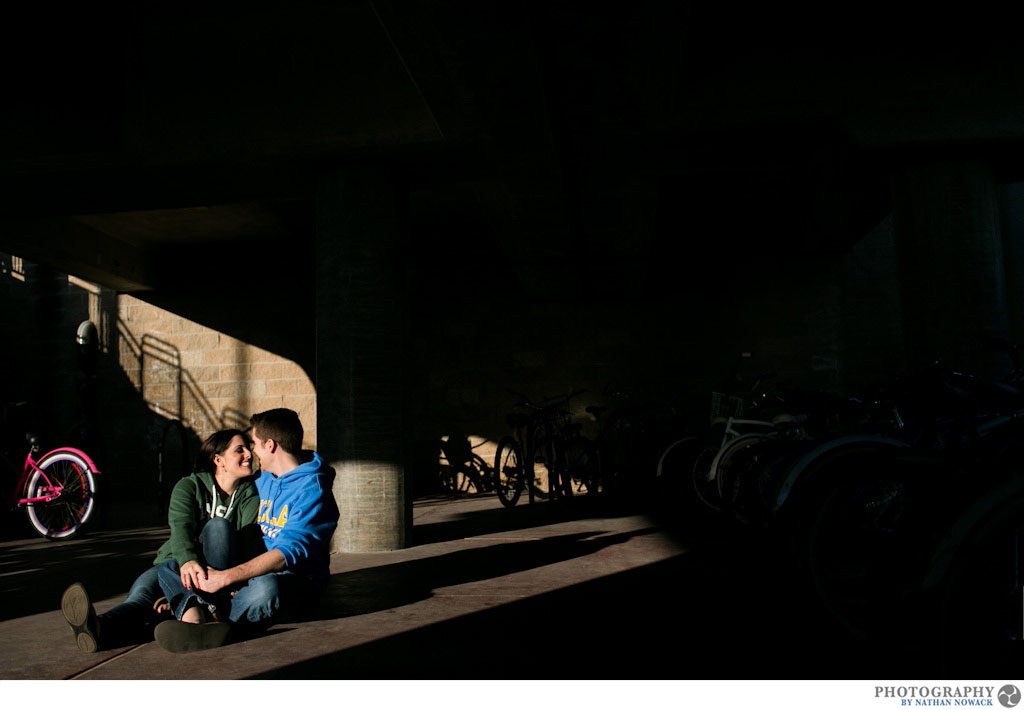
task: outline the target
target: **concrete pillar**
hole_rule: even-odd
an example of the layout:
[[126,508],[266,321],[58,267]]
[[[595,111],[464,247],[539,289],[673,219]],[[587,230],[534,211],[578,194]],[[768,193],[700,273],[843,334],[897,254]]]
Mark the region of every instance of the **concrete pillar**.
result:
[[367,168],[338,170],[322,178],[318,187],[316,220],[317,396],[317,448],[337,474],[334,491],[341,514],[331,549],[356,552],[390,550],[404,548],[411,523],[411,504],[405,479],[403,422],[405,341],[403,285],[401,279],[400,231],[402,198],[385,173]]
[[1005,374],[1010,366],[1007,355],[986,348],[975,333],[986,330],[1006,337],[1009,333],[1007,292],[996,183],[986,164],[970,161],[929,161],[904,167],[894,176],[893,191],[894,234],[899,271],[903,332],[909,365],[921,365],[925,359],[936,355],[951,365],[985,375]]

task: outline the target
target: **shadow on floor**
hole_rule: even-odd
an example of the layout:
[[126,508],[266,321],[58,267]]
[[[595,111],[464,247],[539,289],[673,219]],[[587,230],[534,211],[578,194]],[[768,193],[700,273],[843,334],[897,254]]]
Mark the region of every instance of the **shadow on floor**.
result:
[[522,503],[512,508],[496,507],[462,513],[458,519],[436,523],[418,524],[413,527],[412,545],[422,545],[490,534],[530,528],[557,523],[594,517],[611,518],[636,514],[636,509],[599,497],[571,498],[566,501],[540,502],[533,504]]
[[[256,678],[411,679],[729,679],[874,678],[890,676],[895,667],[908,677],[928,677],[927,666],[913,659],[896,661],[897,649],[880,649],[853,641],[824,616],[763,549],[753,548],[736,554],[730,567],[710,555],[687,552],[671,559],[495,607],[275,669]],[[433,579],[418,586],[418,596],[433,582],[459,583],[447,569],[455,557],[437,569],[371,570],[360,580],[346,580],[378,589],[388,588],[407,572],[424,572]],[[582,547],[599,541],[568,536],[550,541],[546,548],[552,559],[582,552]],[[506,563],[479,558],[491,568],[468,576],[500,573]],[[381,607],[357,598],[340,598],[335,603]],[[544,554],[545,545],[516,551]],[[458,557],[459,564],[473,560]]]
[[600,530],[554,536],[539,540],[528,540],[489,545],[476,549],[462,550],[434,557],[403,562],[333,575],[319,606],[319,618],[336,618],[371,613],[413,603],[432,596],[435,589],[491,579],[588,555],[608,546],[621,543],[633,537],[653,533],[654,528],[605,536]]
[[0,546],[0,621],[58,609],[64,588],[79,580],[86,583],[92,599],[123,598],[138,575],[151,565],[159,546],[169,535],[167,528],[147,528],[127,531],[97,533],[70,541],[28,540],[21,544]]

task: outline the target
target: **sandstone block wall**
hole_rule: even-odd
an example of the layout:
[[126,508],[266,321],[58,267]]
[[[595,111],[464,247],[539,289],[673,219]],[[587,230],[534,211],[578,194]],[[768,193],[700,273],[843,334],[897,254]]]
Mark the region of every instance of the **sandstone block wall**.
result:
[[118,296],[116,344],[117,361],[141,399],[154,411],[164,416],[179,419],[201,438],[221,428],[232,427],[246,428],[251,413],[279,407],[291,408],[298,412],[306,432],[304,445],[315,449],[316,417],[314,384],[305,372],[295,363],[127,295]]

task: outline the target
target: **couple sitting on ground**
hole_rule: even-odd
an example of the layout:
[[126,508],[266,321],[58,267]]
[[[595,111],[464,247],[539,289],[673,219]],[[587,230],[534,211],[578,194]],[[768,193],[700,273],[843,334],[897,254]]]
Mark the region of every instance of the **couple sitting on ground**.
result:
[[[295,411],[277,408],[252,416],[252,453],[243,432],[233,429],[216,432],[204,441],[197,458],[198,471],[176,483],[167,512],[172,536],[159,549],[153,565],[137,578],[124,602],[97,616],[85,588],[77,582],[65,590],[60,606],[81,650],[92,651],[155,639],[165,650],[180,653],[222,646],[230,635],[246,636],[310,609],[325,587],[329,574],[329,546],[339,515],[332,491],[333,473],[314,451],[302,451],[303,428]],[[253,479],[252,456],[258,456],[261,472]]]

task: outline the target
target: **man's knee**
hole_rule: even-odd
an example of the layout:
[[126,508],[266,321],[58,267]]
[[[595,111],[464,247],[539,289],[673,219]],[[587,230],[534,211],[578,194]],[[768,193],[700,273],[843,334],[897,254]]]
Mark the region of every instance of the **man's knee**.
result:
[[280,596],[280,583],[277,575],[271,574],[266,574],[254,578],[249,581],[250,594],[254,600],[262,601],[276,599]]
[[277,574],[267,574],[249,580],[245,586],[239,590],[232,601],[231,621],[246,621],[262,625],[273,623],[279,613],[281,606],[281,587]]

